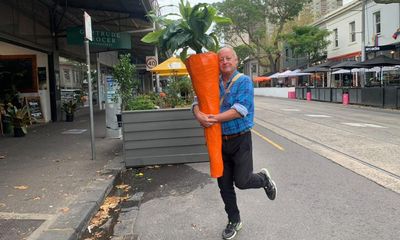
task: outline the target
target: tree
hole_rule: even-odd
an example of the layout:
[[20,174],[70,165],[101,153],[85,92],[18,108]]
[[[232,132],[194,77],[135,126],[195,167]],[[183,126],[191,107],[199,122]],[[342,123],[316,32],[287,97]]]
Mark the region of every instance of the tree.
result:
[[121,109],[125,111],[128,101],[134,97],[134,92],[138,90],[139,82],[136,75],[136,68],[131,62],[131,58],[129,53],[124,55],[120,55],[119,59],[119,63],[114,66],[113,73],[114,78],[117,83],[119,87],[116,92],[117,96],[121,97],[122,102],[121,105]]
[[[225,39],[241,40],[241,44],[245,44],[252,50],[252,54],[259,62],[260,66],[269,66],[272,71],[278,71],[281,51],[279,41],[279,35],[287,22],[292,20],[297,16],[304,6],[309,0],[227,0],[216,4],[217,9],[226,17],[230,17],[234,25],[219,27],[218,31],[225,36]],[[268,35],[267,30],[267,22],[273,24],[275,28],[273,35]]]
[[311,63],[321,59],[325,55],[326,49],[330,42],[330,41],[326,39],[330,34],[329,30],[324,29],[320,29],[315,26],[294,26],[291,33],[280,36],[285,40],[288,45],[293,51],[296,56],[302,55],[306,55],[308,60],[308,66]]

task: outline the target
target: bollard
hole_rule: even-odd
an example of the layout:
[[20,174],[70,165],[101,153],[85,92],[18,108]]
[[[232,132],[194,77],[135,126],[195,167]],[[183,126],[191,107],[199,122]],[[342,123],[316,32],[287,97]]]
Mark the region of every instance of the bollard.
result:
[[343,105],[348,105],[349,103],[349,94],[347,93],[343,93],[342,99]]
[[308,92],[307,91],[306,96],[307,101],[311,101],[311,92]]
[[295,99],[296,97],[296,95],[294,91],[289,91],[288,94],[288,98],[291,99]]

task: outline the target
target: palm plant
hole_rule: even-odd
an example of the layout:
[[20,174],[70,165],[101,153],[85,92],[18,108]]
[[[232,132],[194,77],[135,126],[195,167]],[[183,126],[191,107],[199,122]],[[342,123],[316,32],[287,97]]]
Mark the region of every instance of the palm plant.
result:
[[[220,24],[227,24],[232,22],[229,18],[222,17],[217,15],[217,10],[209,4],[203,3],[199,3],[192,8],[188,1],[181,0],[179,6],[180,14],[169,14],[162,16],[158,16],[153,12],[148,15],[151,19],[159,25],[159,30],[149,33],[140,40],[146,43],[158,45],[162,52],[170,52],[172,53],[179,49],[183,49],[180,55],[182,61],[186,61],[188,49],[192,49],[198,54],[203,52],[203,48],[210,51],[217,51],[219,47],[218,41],[215,32],[207,33],[213,23]],[[176,15],[180,17],[173,20],[166,18],[170,15]]]
[[23,136],[27,133],[27,126],[31,123],[31,119],[29,115],[29,112],[28,107],[26,104],[23,108],[18,108],[10,103],[8,104],[7,105],[6,116],[10,118],[12,127],[14,128],[14,136],[18,137]]

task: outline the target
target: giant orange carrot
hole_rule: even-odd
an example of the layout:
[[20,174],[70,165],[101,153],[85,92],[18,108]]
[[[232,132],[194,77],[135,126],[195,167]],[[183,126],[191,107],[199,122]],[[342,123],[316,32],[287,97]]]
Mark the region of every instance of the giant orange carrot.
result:
[[[196,54],[189,57],[186,62],[187,69],[191,77],[193,87],[199,102],[199,110],[207,114],[218,114],[220,111],[220,105],[219,100],[220,96],[219,89],[219,72],[218,55],[212,52],[208,52],[206,53]],[[222,146],[221,124],[216,124],[205,129],[205,135],[210,161],[210,169],[211,177],[216,178],[221,177],[223,173]]]

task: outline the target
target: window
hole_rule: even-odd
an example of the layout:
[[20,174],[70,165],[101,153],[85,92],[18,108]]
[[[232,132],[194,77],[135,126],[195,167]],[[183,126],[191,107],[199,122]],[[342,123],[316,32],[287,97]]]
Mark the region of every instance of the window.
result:
[[349,25],[349,29],[350,39],[349,37],[350,42],[355,42],[356,40],[355,26],[355,22],[354,21],[350,23]]
[[71,83],[70,70],[68,69],[64,69],[63,73],[64,71],[64,81],[69,83],[70,81]]
[[289,59],[289,50],[287,47],[285,50],[285,58],[287,62]]
[[379,11],[373,14],[374,24],[374,30],[375,34],[380,34],[381,32],[381,16]]
[[334,29],[333,31],[334,37],[334,47],[338,47],[338,29]]

